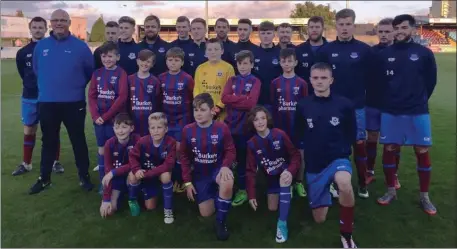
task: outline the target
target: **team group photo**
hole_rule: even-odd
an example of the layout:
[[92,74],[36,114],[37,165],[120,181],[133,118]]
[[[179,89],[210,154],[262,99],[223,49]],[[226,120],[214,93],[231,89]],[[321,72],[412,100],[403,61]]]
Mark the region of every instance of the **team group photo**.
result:
[[2,13],[2,27],[22,19],[26,38],[18,39],[19,29],[2,32],[2,44],[1,77],[2,151],[2,247],[232,247],[455,247],[456,222],[455,122],[456,84],[455,57],[456,37],[455,1],[429,1],[428,16],[419,15],[407,8],[396,14],[384,15],[367,5],[366,9],[379,16],[374,24],[360,24],[360,12],[348,1],[341,1],[340,8],[315,1],[298,2],[289,19],[251,19],[248,10],[236,19],[221,17],[209,18],[206,0],[206,14],[200,17],[181,15],[167,21],[152,6],[143,21],[126,14],[105,22],[101,15],[88,33],[78,17],[71,17],[65,1],[47,14],[28,16],[20,10],[13,16]]

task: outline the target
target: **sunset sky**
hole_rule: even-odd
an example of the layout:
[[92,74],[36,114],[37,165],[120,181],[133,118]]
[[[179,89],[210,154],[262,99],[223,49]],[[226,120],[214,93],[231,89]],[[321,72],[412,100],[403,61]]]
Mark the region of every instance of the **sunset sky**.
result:
[[[25,15],[31,17],[39,15],[48,18],[53,10],[60,8],[67,10],[71,15],[88,17],[88,27],[91,27],[94,22],[102,13],[105,21],[116,20],[123,15],[129,15],[134,17],[138,22],[142,20],[150,13],[157,15],[161,18],[175,18],[180,15],[185,15],[191,18],[200,17],[204,17],[205,1],[93,1],[1,1],[1,15],[14,14],[16,10],[21,9]],[[303,1],[209,1],[209,14],[210,18],[224,17],[229,18],[288,18],[291,11],[296,3],[305,2]],[[349,1],[350,8],[354,9],[357,15],[356,23],[376,22],[382,18],[389,16],[391,17],[401,13],[418,14],[423,15],[427,14],[432,1]],[[346,1],[312,1],[318,4],[330,4],[331,8],[338,11],[346,6]]]

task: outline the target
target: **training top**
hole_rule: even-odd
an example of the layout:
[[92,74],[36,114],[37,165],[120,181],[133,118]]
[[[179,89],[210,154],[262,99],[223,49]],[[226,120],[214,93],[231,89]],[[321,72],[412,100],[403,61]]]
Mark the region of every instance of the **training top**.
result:
[[428,101],[432,94],[437,83],[437,66],[433,52],[429,49],[412,41],[404,43],[396,43],[383,50],[378,54],[375,67],[378,71],[375,78],[379,79],[377,89],[381,89],[379,93],[382,97],[381,110],[396,115],[416,115],[429,113],[428,106]]
[[144,49],[148,49],[152,51],[155,55],[155,61],[154,65],[151,69],[150,72],[155,75],[159,75],[164,72],[168,71],[168,69],[166,65],[166,58],[165,60],[166,53],[170,47],[170,43],[164,40],[159,36],[158,35],[152,44],[147,43],[146,38],[143,39],[138,45],[140,46],[140,50]]
[[31,42],[17,51],[16,58],[16,62],[17,70],[22,80],[23,89],[22,93],[22,97],[26,99],[37,99],[38,95],[37,78],[33,70],[33,65],[32,67],[33,59],[33,52],[38,42],[31,40]]
[[280,65],[280,60],[279,56],[281,48],[275,45],[271,48],[262,48],[261,46],[256,49],[255,60],[255,65],[253,71],[254,74],[258,77],[261,82],[261,88],[260,95],[258,103],[260,105],[272,104],[270,101],[270,85],[273,80],[278,77],[282,74],[282,69]]
[[37,75],[38,97],[38,102],[73,102],[84,101],[86,96],[85,88],[91,78],[94,67],[93,56],[91,51],[85,42],[70,34],[70,35],[60,40],[56,39],[52,30],[50,36],[41,40],[36,46],[33,53],[33,60],[32,64],[35,75]]
[[353,144],[356,142],[357,127],[356,125],[355,110],[351,101],[344,97],[331,93],[328,97],[308,96],[303,99],[298,103],[295,120],[295,126],[297,139],[303,143],[305,167],[306,173],[321,173],[333,160],[344,158],[348,159],[351,154]]
[[214,121],[209,127],[203,128],[199,127],[195,122],[186,126],[182,132],[182,139],[180,144],[180,148],[182,173],[182,178],[185,183],[210,178],[215,170],[225,167],[231,168],[236,158],[236,152],[230,131],[226,124],[218,121]]
[[269,178],[279,181],[279,176],[284,170],[288,170],[294,177],[297,172],[301,164],[300,162],[301,158],[299,151],[295,148],[290,139],[282,130],[273,127],[268,135],[264,138],[256,134],[247,143],[246,181],[248,195],[249,199],[256,199],[256,175],[258,167]]
[[119,38],[118,45],[119,52],[120,58],[117,65],[119,65],[126,71],[127,75],[131,75],[138,72],[138,66],[137,62],[138,54],[140,50],[140,47],[133,39],[129,42],[122,42]]

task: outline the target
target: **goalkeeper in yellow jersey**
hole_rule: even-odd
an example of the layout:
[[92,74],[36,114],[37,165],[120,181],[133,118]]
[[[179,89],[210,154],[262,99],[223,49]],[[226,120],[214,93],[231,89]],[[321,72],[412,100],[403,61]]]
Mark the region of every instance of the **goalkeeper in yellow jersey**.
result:
[[230,77],[234,76],[234,68],[228,63],[222,60],[221,57],[224,51],[222,42],[215,38],[211,38],[206,43],[205,55],[208,59],[208,61],[200,65],[196,70],[194,79],[195,83],[194,90],[194,97],[199,94],[204,93],[209,93],[212,97],[215,103],[214,112],[216,113],[215,118],[220,121],[223,121],[225,117],[224,106],[221,100],[222,92],[227,81]]

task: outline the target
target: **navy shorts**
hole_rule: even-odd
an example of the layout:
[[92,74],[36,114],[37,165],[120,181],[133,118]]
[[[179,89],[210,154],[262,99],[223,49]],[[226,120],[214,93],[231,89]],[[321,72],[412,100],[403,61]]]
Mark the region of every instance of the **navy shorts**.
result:
[[366,128],[366,113],[365,108],[360,108],[362,109],[356,109],[355,112],[357,128],[357,140],[365,140],[367,139]]
[[22,98],[21,103],[21,116],[22,122],[24,126],[33,126],[39,123],[38,115],[38,103],[37,99],[28,99]]
[[127,176],[114,176],[112,180],[112,188],[113,190],[117,190],[121,192],[125,192],[127,189]]
[[335,174],[339,171],[344,171],[348,172],[352,175],[352,169],[351,162],[347,159],[336,159],[327,166],[322,172],[314,174],[315,173],[306,173],[306,179],[308,187],[308,200],[311,208],[313,209],[321,207],[326,207],[331,206],[332,202],[332,198],[329,191],[330,185],[333,182]]
[[94,127],[97,145],[99,147],[103,147],[108,139],[109,139],[116,135],[115,134],[114,132],[113,125],[110,123],[105,124],[101,125],[98,125],[94,123]]
[[219,187],[217,183],[216,182],[216,178],[220,171],[220,169],[216,169],[211,175],[205,178],[194,181],[194,183],[193,184],[197,193],[196,197],[197,201],[198,204],[211,199],[215,199],[218,195],[218,191]]
[[371,107],[367,107],[365,108],[366,112],[366,130],[369,131],[378,131],[380,130],[381,122],[381,112],[379,109]]
[[157,196],[159,191],[160,183],[159,177],[155,177],[153,178],[143,179],[140,185],[140,188],[143,194],[144,198],[144,200],[148,200]]
[[275,176],[269,175],[267,177],[267,194],[279,194],[280,192],[280,174],[278,175],[273,175]]
[[429,114],[414,115],[394,115],[386,113],[382,113],[381,123],[380,140],[381,145],[382,144],[415,145],[426,146],[432,146],[431,127],[431,122]]

